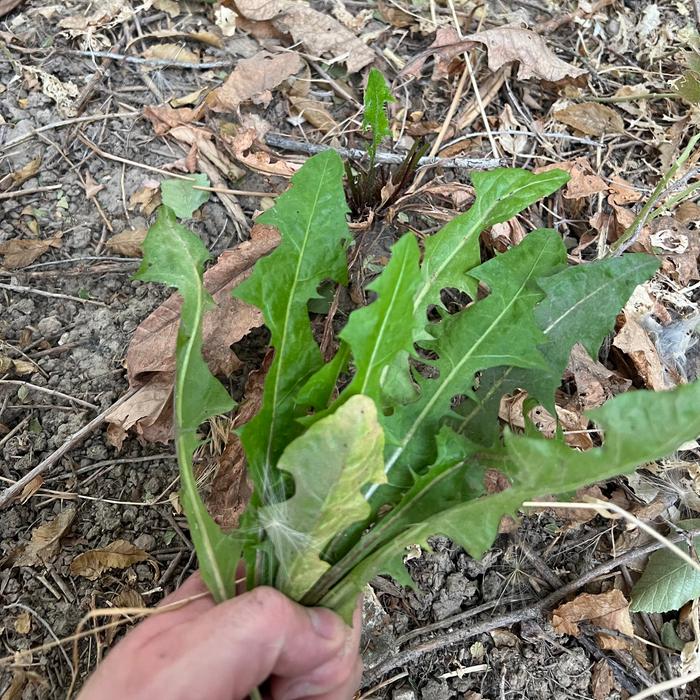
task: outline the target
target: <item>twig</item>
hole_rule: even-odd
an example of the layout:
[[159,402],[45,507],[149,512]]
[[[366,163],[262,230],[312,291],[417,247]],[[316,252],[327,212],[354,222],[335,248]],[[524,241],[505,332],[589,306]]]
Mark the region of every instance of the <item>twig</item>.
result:
[[139,57],[104,51],[90,51],[66,50],[60,52],[71,55],[75,55],[93,58],[105,58],[117,61],[122,61],[135,64],[146,65],[170,67],[198,70],[205,70],[225,68],[230,68],[236,63],[232,60],[197,63],[193,63],[181,61],[176,61],[168,59],[148,59]]
[[114,118],[138,118],[142,116],[141,112],[135,111],[133,112],[119,112],[95,115],[91,115],[58,121],[35,128],[26,134],[4,144],[0,144],[0,152],[7,150],[12,147],[18,145],[43,132],[66,126],[70,126],[79,123],[84,123],[109,119]]
[[590,582],[624,564],[628,564],[637,559],[646,556],[670,543],[684,542],[700,533],[700,527],[662,542],[655,541],[631,550],[620,556],[603,563],[585,573],[577,579],[567,584],[540,601],[516,611],[499,616],[490,618],[479,624],[469,626],[409,648],[368,669],[365,674],[365,683],[372,683],[395,668],[413,663],[424,654],[453,645],[500,627],[505,627],[538,617],[545,611]]
[[75,433],[62,445],[38,465],[13,484],[0,493],[0,508],[7,506],[22,489],[37,476],[46,471],[102,423],[106,415],[129,399],[135,393],[136,389],[130,389],[128,392]]
[[24,418],[12,429],[5,435],[0,439],[0,448],[7,442],[29,422],[31,417],[30,414]]
[[652,686],[640,692],[629,698],[629,700],[642,700],[659,695],[661,692],[678,688],[700,678],[700,671],[695,671],[661,683]]
[[0,388],[5,385],[24,387],[44,393],[53,397],[65,399],[73,402],[79,405],[92,410],[97,410],[99,407],[93,404],[56,390],[19,380],[10,380],[2,379],[0,382]]
[[21,196],[26,196],[60,189],[64,185],[58,184],[52,185],[33,188],[19,189],[19,190],[4,192],[0,193],[0,200],[11,199],[17,198]]
[[58,293],[53,293],[29,287],[23,286],[0,283],[0,289],[4,289],[10,291],[20,293],[28,293],[51,298],[57,298],[64,299],[84,304],[91,304],[105,307],[108,305],[96,300],[84,299],[79,297]]
[[[426,156],[418,160],[419,167],[442,167],[452,169],[479,170],[487,170],[499,167],[503,164],[501,159],[487,158],[470,158],[464,157],[447,159],[443,158]],[[333,147],[321,144],[315,144],[303,142],[279,135],[270,133],[265,136],[265,143],[270,146],[294,152],[305,153],[311,155],[328,150]],[[392,153],[377,151],[375,161],[379,163],[400,164],[404,161],[404,155]],[[362,160],[368,158],[368,153],[362,149],[335,148],[341,157]]]

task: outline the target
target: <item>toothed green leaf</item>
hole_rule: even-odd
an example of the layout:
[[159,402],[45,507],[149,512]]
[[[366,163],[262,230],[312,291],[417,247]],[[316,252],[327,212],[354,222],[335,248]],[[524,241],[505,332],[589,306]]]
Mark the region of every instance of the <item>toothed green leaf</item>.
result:
[[182,296],[181,317],[177,341],[176,359],[177,367],[174,395],[174,423],[181,484],[181,499],[197,554],[202,577],[216,600],[220,602],[235,594],[235,572],[240,556],[241,546],[237,536],[223,533],[207,511],[198,491],[191,458],[199,444],[197,433],[199,426],[209,418],[233,410],[234,403],[225,388],[210,372],[202,356],[202,322],[206,310],[214,306],[214,301],[204,287],[202,279],[204,263],[210,258],[207,250],[196,236],[177,222],[173,211],[164,205],[159,210],[156,222],[150,229],[143,245],[145,256],[135,277],[140,280],[159,282],[176,288]]
[[364,112],[362,125],[363,131],[372,130],[372,142],[369,149],[371,160],[374,161],[377,148],[383,139],[390,135],[389,123],[386,109],[386,105],[390,102],[395,102],[383,75],[378,69],[372,68],[369,73],[367,84],[364,96]]
[[550,494],[566,494],[591,483],[632,471],[636,467],[668,455],[684,443],[700,434],[700,381],[666,392],[635,391],[618,396],[588,414],[604,431],[604,446],[583,452],[575,451],[559,440],[548,440],[544,438],[507,435],[506,446],[500,465],[513,487],[501,492],[471,500],[426,518],[423,522],[406,529],[355,566],[323,599],[323,603],[346,614],[351,609],[357,594],[374,575],[388,570],[395,571],[405,548],[412,544],[426,545],[429,537],[438,534],[446,536],[462,546],[473,556],[478,558],[490,547],[497,534],[502,516],[516,511],[523,502]]
[[493,366],[543,367],[544,359],[536,348],[545,339],[533,316],[534,307],[544,295],[534,281],[565,264],[565,250],[558,234],[551,230],[539,230],[528,235],[520,245],[474,269],[471,274],[489,287],[490,293],[486,298],[428,328],[433,339],[422,343],[424,349],[436,355],[437,359],[423,361],[437,377],[428,379],[416,373],[415,380],[419,387],[420,397],[385,419],[387,434],[387,467],[390,483],[397,485],[406,485],[409,468],[415,471],[435,458],[435,436],[444,417],[450,413],[452,401],[457,396],[472,395],[476,373]]
[[643,254],[629,254],[620,257],[578,265],[537,281],[546,296],[535,308],[535,318],[546,339],[538,348],[547,360],[546,366],[530,369],[500,367],[483,372],[475,398],[464,403],[458,410],[462,417],[453,424],[459,432],[467,432],[475,439],[491,444],[497,439],[499,431],[497,416],[501,397],[518,389],[524,389],[554,415],[554,395],[561,382],[571,351],[576,343],[583,344],[590,356],[595,359],[604,338],[613,329],[616,317],[636,287],[652,276],[659,266],[657,258]]
[[257,262],[252,275],[234,292],[238,297],[262,310],[274,350],[274,358],[266,378],[261,409],[257,415],[240,430],[247,457],[249,472],[254,484],[258,502],[274,501],[283,497],[275,464],[285,446],[302,432],[302,428],[294,419],[294,406],[296,395],[312,373],[323,365],[320,351],[313,337],[307,309],[308,301],[317,296],[317,288],[324,280],[347,281],[345,247],[349,234],[345,218],[347,211],[342,182],[344,165],[334,151],[326,151],[311,158],[293,177],[291,189],[277,199],[274,207],[260,216],[257,221],[278,228],[282,240],[274,252]]

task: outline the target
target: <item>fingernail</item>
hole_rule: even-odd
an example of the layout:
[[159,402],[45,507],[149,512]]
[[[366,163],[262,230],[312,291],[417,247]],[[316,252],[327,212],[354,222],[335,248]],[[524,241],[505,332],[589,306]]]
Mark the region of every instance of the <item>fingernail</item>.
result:
[[327,610],[316,608],[308,608],[307,611],[311,621],[312,626],[317,634],[321,637],[328,640],[334,640],[344,636],[343,623],[335,614]]
[[291,685],[284,694],[284,700],[298,700],[299,698],[310,697],[321,694],[324,690],[311,683],[304,681]]

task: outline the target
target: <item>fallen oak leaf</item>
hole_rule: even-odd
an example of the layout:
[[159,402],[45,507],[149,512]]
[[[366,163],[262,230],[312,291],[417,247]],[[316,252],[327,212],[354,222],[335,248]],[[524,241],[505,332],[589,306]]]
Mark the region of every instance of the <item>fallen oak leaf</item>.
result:
[[187,125],[195,121],[200,120],[204,112],[204,108],[203,104],[196,108],[182,107],[174,108],[167,104],[159,106],[145,106],[143,112],[145,117],[150,120],[157,135],[162,135],[166,133],[171,129],[178,126]]
[[326,108],[326,105],[320,101],[304,97],[290,95],[289,99],[294,113],[304,118],[308,123],[326,133],[338,127],[337,123]]
[[171,60],[175,63],[198,63],[200,59],[199,55],[188,49],[176,43],[164,43],[150,46],[142,52],[142,56],[147,59]]
[[[104,418],[109,425],[108,436],[110,443],[120,448],[128,430],[135,429],[138,435],[147,442],[167,442],[172,436],[172,411],[167,410],[170,404],[176,363],[175,353],[181,304],[181,296],[173,294],[138,326],[127,351],[126,362],[130,387],[140,388],[135,394]],[[205,316],[203,328],[204,355],[213,373],[227,375],[238,365],[238,359],[229,346],[245,337],[250,330],[263,324],[262,312],[231,295],[231,290],[248,277],[255,262],[275,248],[279,241],[279,235],[275,228],[256,224],[251,232],[251,239],[223,253],[215,265],[204,274],[204,283],[218,305]]]
[[97,579],[101,574],[110,569],[123,569],[135,564],[151,559],[148,553],[125,540],[118,539],[103,548],[95,549],[80,554],[71,561],[69,568],[71,575],[83,577],[93,581]]
[[266,51],[261,51],[250,58],[239,61],[236,67],[223,84],[209,93],[204,100],[207,108],[215,112],[234,112],[242,103],[250,101],[256,104],[268,105],[272,97],[272,90],[302,69],[303,63],[298,54],[272,54]]
[[0,255],[4,255],[4,267],[8,269],[12,269],[25,267],[31,264],[37,259],[51,248],[59,248],[61,243],[62,233],[47,239],[13,239],[0,243]]
[[472,34],[457,42],[429,48],[403,69],[402,73],[412,73],[415,69],[416,63],[420,65],[425,62],[426,56],[438,52],[444,59],[448,60],[472,48],[478,43],[486,46],[488,53],[488,68],[494,73],[503,66],[515,62],[519,64],[517,78],[522,79],[537,78],[553,83],[557,83],[582,77],[586,74],[586,70],[573,66],[559,58],[547,45],[544,39],[534,32],[514,25],[505,26]]
[[34,566],[40,564],[44,564],[53,560],[60,550],[60,541],[74,520],[76,513],[75,509],[70,508],[64,510],[51,520],[39,526],[33,530],[30,542],[19,550],[13,557],[13,563],[17,566]]
[[579,199],[608,190],[608,185],[600,176],[595,173],[587,158],[580,157],[573,160],[554,163],[534,169],[535,174],[552,170],[563,170],[569,174],[570,178],[563,191],[563,197],[567,199]]

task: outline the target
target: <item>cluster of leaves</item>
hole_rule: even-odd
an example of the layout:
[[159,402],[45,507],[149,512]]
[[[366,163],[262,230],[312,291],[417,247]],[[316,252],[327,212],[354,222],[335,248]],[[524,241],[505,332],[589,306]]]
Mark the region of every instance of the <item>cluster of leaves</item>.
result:
[[[531,402],[554,410],[554,397],[574,343],[581,342],[593,358],[633,289],[653,274],[659,265],[650,255],[630,254],[569,268],[562,238],[552,229],[533,230],[518,246],[482,264],[480,257],[479,234],[557,190],[569,177],[559,170],[536,174],[514,168],[474,174],[475,203],[422,244],[409,231],[394,244],[388,265],[369,287],[375,300],[351,313],[339,335],[337,354],[325,364],[313,333],[308,307],[324,282],[347,283],[348,211],[343,189],[343,162],[334,151],[313,156],[293,178],[291,187],[258,221],[279,229],[282,243],[259,263],[235,295],[262,310],[274,350],[258,414],[240,430],[255,491],[238,532],[222,533],[207,512],[197,492],[191,463],[199,425],[211,416],[231,410],[233,403],[222,385],[210,374],[201,356],[201,320],[211,300],[202,287],[203,266],[208,256],[203,244],[164,206],[146,240],[140,279],[160,281],[178,288],[184,299],[177,353],[175,417],[183,499],[204,578],[217,600],[233,595],[235,567],[241,555],[246,559],[250,585],[271,584],[300,602],[329,606],[349,619],[359,591],[376,573],[385,572],[410,585],[402,560],[406,545],[427,545],[430,535],[445,534],[477,558],[493,543],[502,515],[515,512],[523,501],[546,494],[568,494],[594,481],[609,478],[666,455],[700,432],[700,382],[664,394],[640,391],[623,394],[589,414],[604,436],[602,445],[582,453],[569,448],[561,433],[548,440],[529,424],[522,436],[502,431],[498,420],[499,399],[516,388],[527,390]],[[453,314],[443,305],[442,291],[449,288],[468,295],[473,301]],[[485,488],[487,470],[496,470],[509,487],[498,491]]]

